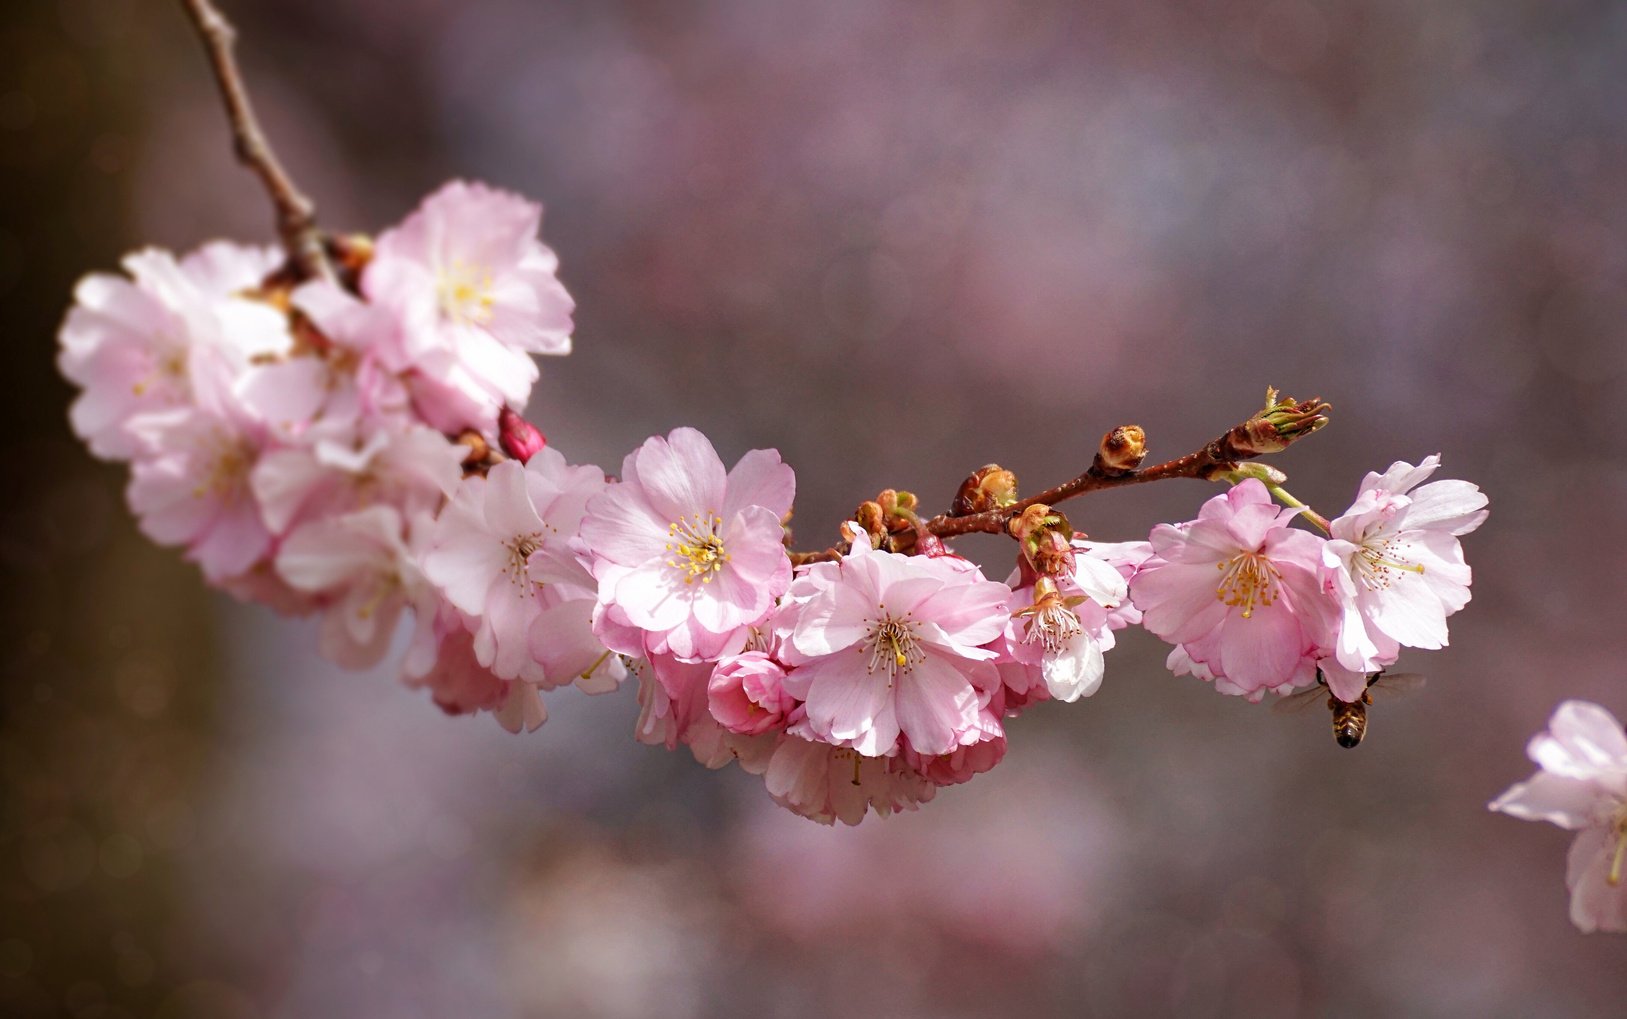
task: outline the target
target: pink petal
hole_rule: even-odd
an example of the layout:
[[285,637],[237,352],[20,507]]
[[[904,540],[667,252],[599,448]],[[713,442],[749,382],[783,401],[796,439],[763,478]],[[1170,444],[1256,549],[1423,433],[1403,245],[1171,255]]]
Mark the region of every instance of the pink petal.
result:
[[693,428],[677,428],[664,440],[658,437],[649,438],[635,454],[637,483],[658,517],[668,523],[680,521],[695,514],[720,515],[724,502],[726,475],[721,461],[706,437]]
[[1528,781],[1514,785],[1489,805],[1489,809],[1502,812],[1523,820],[1545,821],[1574,831],[1591,823],[1601,801],[1605,798],[1599,786],[1593,782],[1539,771]]
[[793,470],[783,462],[777,450],[751,450],[744,455],[727,475],[727,488],[721,514],[727,520],[749,505],[765,507],[778,520],[791,510],[795,493],[795,478]]
[[966,676],[947,661],[930,652],[925,659],[896,677],[896,707],[899,726],[917,752],[933,756],[949,753],[959,745],[960,734],[977,725],[978,697]]

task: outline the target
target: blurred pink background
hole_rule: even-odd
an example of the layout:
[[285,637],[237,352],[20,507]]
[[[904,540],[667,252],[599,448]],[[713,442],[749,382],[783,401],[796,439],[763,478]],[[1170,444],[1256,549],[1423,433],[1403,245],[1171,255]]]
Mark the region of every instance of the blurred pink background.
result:
[[[934,3],[722,0],[697,4],[496,0],[221,0],[242,29],[245,70],[278,146],[332,228],[377,230],[450,175],[475,177],[537,197],[578,309],[577,354],[547,363],[530,412],[567,456],[611,468],[647,434],[695,424],[726,456],[773,445],[798,469],[802,543],[823,543],[862,497],[898,485],[942,507],[968,470],[997,459],[1035,489],[1078,473],[1108,427],[1141,423],[1158,458],[1187,452],[1253,410],[1268,384],[1335,404],[1334,425],[1277,460],[1300,498],[1337,513],[1365,471],[1434,452],[1492,496],[1492,519],[1466,542],[1477,583],[1448,650],[1402,658],[1431,679],[1422,695],[1376,708],[1368,741],[1354,753],[1335,748],[1322,713],[1284,718],[1165,672],[1162,645],[1139,631],[1121,640],[1098,696],[1024,714],[1005,764],[910,815],[829,831],[774,808],[757,780],[633,743],[634,695],[554,697],[542,732],[513,738],[486,720],[448,719],[386,672],[345,675],[316,659],[314,629],[207,593],[188,566],[141,540],[122,504],[120,470],[94,463],[68,434],[51,338],[75,278],[144,243],[184,249],[216,236],[269,239],[269,206],[231,156],[208,70],[176,3],[20,0],[0,14],[0,293],[12,359],[3,408],[5,629],[0,712],[0,1014],[97,1017],[958,1016],[1618,1016],[1627,997],[1627,938],[1576,934],[1566,916],[1563,831],[1486,813],[1485,802],[1531,770],[1522,749],[1561,698],[1592,698],[1627,719],[1620,531],[1627,522],[1627,7],[1606,1]],[[1210,487],[1175,481],[1073,503],[1074,524],[1111,541],[1193,514]],[[990,538],[964,546],[1002,574],[1009,548]]]

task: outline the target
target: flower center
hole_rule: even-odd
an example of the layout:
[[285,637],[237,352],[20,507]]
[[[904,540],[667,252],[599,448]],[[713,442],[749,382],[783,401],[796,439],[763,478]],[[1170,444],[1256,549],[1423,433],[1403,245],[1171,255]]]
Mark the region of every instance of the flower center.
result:
[[692,584],[698,579],[704,584],[709,584],[731,559],[718,532],[723,524],[722,518],[709,510],[705,515],[698,513],[689,515],[669,525],[669,540],[664,549],[673,556],[667,560],[667,565],[684,573],[684,584]]
[[217,431],[204,441],[203,457],[205,465],[202,481],[193,489],[193,497],[200,498],[211,495],[226,506],[234,505],[246,492],[249,472],[256,458],[253,451],[246,443]]
[[528,559],[542,547],[542,532],[533,532],[528,534],[515,536],[507,544],[509,555],[508,563],[505,571],[514,585],[527,588],[528,594],[533,588],[527,585],[542,586],[532,581],[528,572]]
[[1216,565],[1223,575],[1216,589],[1217,598],[1229,606],[1242,608],[1242,618],[1250,618],[1256,607],[1268,607],[1279,597],[1281,576],[1269,559],[1258,553],[1244,552]]
[[1082,632],[1082,626],[1075,612],[1059,600],[1033,605],[1024,638],[1024,643],[1040,642],[1047,654],[1058,654],[1076,637]]
[[437,293],[441,310],[445,317],[461,324],[485,325],[490,319],[495,301],[493,276],[489,270],[477,264],[467,263],[460,259],[454,259],[451,265],[440,270],[437,281]]
[[859,652],[869,650],[871,654],[866,673],[874,674],[879,668],[886,672],[890,686],[900,671],[907,674],[914,665],[925,659],[925,652],[920,648],[916,634],[916,623],[908,618],[901,620],[884,613],[879,619],[871,620],[865,639],[859,646]]
[[148,373],[132,385],[133,396],[142,397],[155,386],[161,387],[166,398],[171,398],[178,393],[185,393],[187,386],[187,366],[185,353],[180,350],[171,350],[154,358]]
[[1375,544],[1363,544],[1352,559],[1353,573],[1366,589],[1373,591],[1386,589],[1403,573],[1424,574],[1424,566],[1413,563],[1403,555],[1408,545],[1393,538],[1388,538]]

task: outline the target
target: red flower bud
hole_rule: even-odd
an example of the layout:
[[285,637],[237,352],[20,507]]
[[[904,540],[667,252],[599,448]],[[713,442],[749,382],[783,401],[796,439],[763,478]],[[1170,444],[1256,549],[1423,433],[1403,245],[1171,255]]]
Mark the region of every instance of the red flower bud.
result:
[[546,440],[542,433],[535,427],[510,408],[504,407],[499,413],[499,439],[501,447],[507,455],[523,464],[545,446]]

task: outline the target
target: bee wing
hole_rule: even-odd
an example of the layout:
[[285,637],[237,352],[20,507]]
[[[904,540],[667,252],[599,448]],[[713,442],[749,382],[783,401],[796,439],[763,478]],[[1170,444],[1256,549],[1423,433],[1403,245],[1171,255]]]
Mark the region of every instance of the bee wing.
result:
[[1392,697],[1414,693],[1422,687],[1426,681],[1426,677],[1418,673],[1391,673],[1385,672],[1374,680],[1368,691],[1376,697],[1381,696],[1387,699]]
[[1271,706],[1272,712],[1278,714],[1290,714],[1302,712],[1315,705],[1324,705],[1329,694],[1326,687],[1320,683],[1306,689],[1289,694],[1281,698]]

